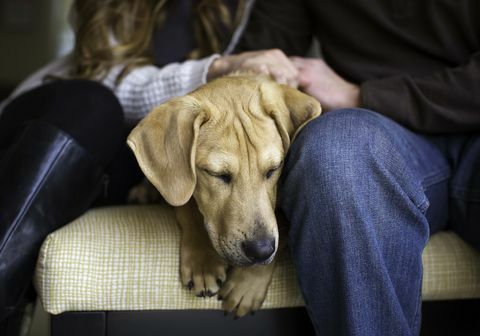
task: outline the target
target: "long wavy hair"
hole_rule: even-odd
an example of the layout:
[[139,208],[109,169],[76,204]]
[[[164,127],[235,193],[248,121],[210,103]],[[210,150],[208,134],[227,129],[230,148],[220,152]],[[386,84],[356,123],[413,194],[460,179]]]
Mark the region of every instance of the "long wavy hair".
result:
[[[163,23],[168,12],[167,2],[176,0],[75,0],[73,4],[73,23],[75,34],[75,45],[73,53],[73,66],[71,75],[76,78],[95,79],[103,79],[112,67],[119,64],[125,65],[117,80],[118,82],[134,67],[153,63],[152,37],[155,29]],[[193,59],[204,57],[210,54],[220,51],[226,38],[225,33],[226,28],[231,33],[240,20],[244,7],[244,0],[238,0],[237,12],[233,17],[226,5],[220,0],[195,0],[193,11],[193,29],[198,48],[192,51],[188,58]]]

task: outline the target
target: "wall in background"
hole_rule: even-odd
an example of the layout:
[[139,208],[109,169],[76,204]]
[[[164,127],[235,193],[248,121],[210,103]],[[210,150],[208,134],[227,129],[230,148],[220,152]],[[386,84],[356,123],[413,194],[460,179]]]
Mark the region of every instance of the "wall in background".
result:
[[67,21],[68,13],[72,0],[0,0],[0,85],[4,87],[16,85],[35,70],[56,57],[69,51],[73,42],[73,37]]

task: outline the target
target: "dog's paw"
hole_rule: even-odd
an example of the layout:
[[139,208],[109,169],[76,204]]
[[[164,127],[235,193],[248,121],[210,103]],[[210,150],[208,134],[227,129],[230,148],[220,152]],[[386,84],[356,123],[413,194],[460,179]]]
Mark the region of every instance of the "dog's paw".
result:
[[222,307],[226,313],[234,313],[236,318],[244,316],[249,313],[253,313],[260,309],[266,296],[268,287],[272,279],[274,264],[262,265],[246,267],[234,267],[228,275],[228,279],[218,293],[218,299],[223,300]]
[[190,290],[193,290],[197,297],[213,297],[219,290],[221,285],[225,282],[227,275],[227,265],[219,255],[211,248],[207,248],[195,249],[183,246],[181,252],[180,269],[181,283]]

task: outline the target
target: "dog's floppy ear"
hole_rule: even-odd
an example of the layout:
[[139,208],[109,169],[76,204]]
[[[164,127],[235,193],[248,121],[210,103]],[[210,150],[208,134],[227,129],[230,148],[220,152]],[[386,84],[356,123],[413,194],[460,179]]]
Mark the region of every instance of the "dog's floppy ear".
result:
[[291,142],[306,123],[315,118],[321,114],[321,105],[316,99],[293,88],[283,85],[268,83],[264,83],[261,87],[262,100],[267,113],[273,118],[279,131],[285,150],[289,148]]
[[197,138],[200,127],[207,119],[207,114],[193,97],[189,96],[175,98],[161,105],[148,114],[132,131],[127,140],[128,145],[132,149],[143,172],[170,205],[179,206],[185,204],[191,197],[194,191],[196,183],[195,160]]

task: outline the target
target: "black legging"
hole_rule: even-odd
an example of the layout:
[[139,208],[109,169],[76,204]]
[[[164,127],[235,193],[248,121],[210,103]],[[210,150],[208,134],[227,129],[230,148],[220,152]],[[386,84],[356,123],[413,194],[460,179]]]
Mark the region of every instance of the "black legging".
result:
[[105,169],[110,177],[108,188],[98,200],[98,204],[112,204],[123,203],[130,187],[141,179],[141,174],[133,156],[125,144],[127,131],[124,126],[123,110],[115,95],[108,88],[97,82],[86,80],[57,80],[31,90],[17,97],[8,104],[0,116],[0,149],[5,150],[22,130],[24,125],[30,120],[41,120],[51,124],[69,134],[83,147],[87,150],[98,164]]

